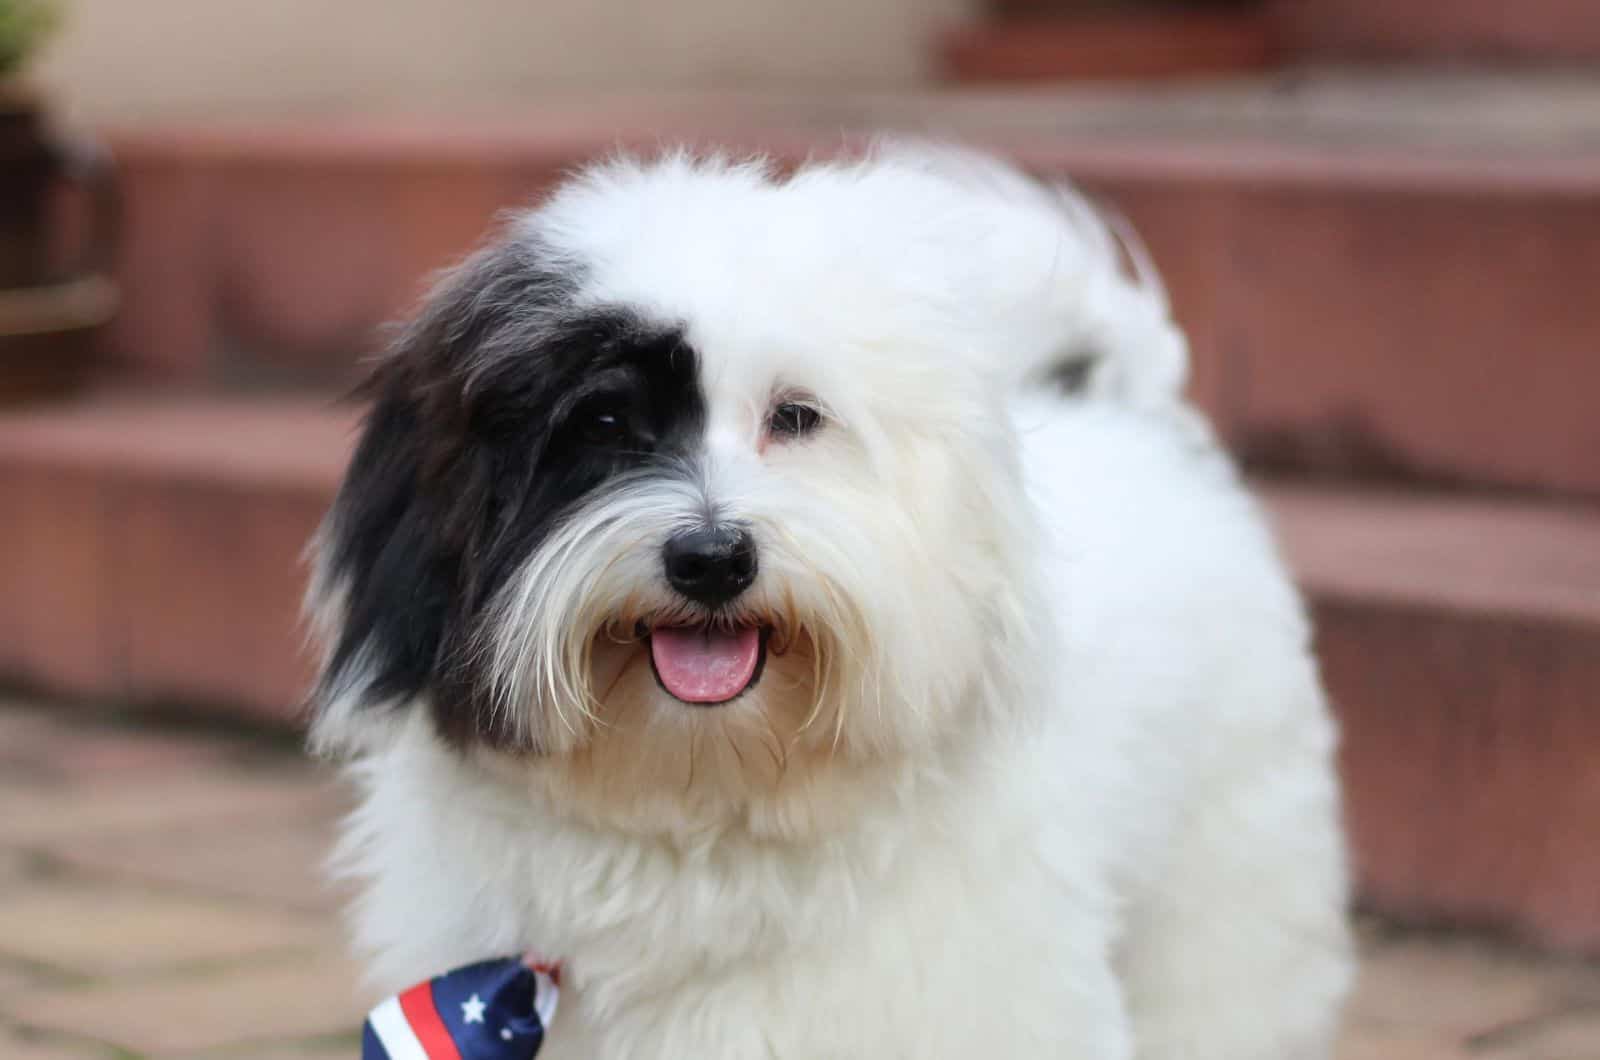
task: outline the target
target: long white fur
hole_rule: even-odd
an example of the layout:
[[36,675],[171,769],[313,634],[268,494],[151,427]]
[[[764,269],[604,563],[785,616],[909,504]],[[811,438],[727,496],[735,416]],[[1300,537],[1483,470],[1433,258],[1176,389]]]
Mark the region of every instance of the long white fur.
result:
[[[1325,1060],[1350,972],[1332,727],[1318,682],[1305,617],[1259,514],[1181,396],[1186,354],[1157,286],[1130,273],[1119,242],[1074,192],[1041,189],[995,161],[892,146],[856,162],[812,166],[781,180],[764,165],[672,156],[649,165],[622,159],[586,172],[520,225],[582,268],[584,297],[683,322],[700,357],[710,416],[695,479],[616,492],[575,516],[507,587],[491,644],[506,704],[557,751],[541,758],[445,749],[419,709],[386,726],[375,712],[334,709],[321,722],[326,744],[364,747],[351,768],[364,797],[345,834],[342,863],[364,885],[353,923],[377,987],[394,988],[485,957],[531,949],[565,960],[562,1006],[543,1053],[554,1060],[781,1057],[1056,1058],[1092,1060]],[[811,632],[811,663],[791,657],[750,696],[717,711],[688,710],[627,674],[611,705],[593,675],[617,649],[600,638],[611,614],[670,607],[651,565],[661,534],[711,508],[755,526],[764,567],[747,606]],[[800,387],[826,404],[829,422],[805,444],[765,445],[758,425],[775,391]],[[1087,395],[1069,400],[1030,383],[1055,360],[1093,354]]]

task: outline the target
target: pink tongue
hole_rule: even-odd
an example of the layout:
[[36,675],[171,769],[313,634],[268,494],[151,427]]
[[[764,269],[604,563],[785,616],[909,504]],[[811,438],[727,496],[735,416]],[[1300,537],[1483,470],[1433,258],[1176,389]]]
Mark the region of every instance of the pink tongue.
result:
[[732,633],[699,629],[656,628],[651,637],[651,649],[656,672],[665,688],[678,699],[693,703],[718,703],[731,699],[745,689],[753,678],[760,651],[760,632],[752,626]]

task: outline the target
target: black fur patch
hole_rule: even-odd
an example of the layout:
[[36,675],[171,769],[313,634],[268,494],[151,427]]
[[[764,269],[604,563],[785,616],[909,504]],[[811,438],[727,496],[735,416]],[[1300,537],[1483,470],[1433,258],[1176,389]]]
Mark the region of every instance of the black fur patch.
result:
[[362,705],[401,702],[426,692],[440,733],[458,746],[474,739],[505,747],[512,735],[497,725],[484,664],[472,651],[494,594],[567,512],[619,474],[657,463],[665,469],[699,442],[705,415],[695,356],[676,326],[655,325],[625,308],[577,309],[573,274],[553,268],[538,246],[525,240],[496,244],[476,254],[446,280],[366,384],[373,403],[355,457],[324,527],[330,575],[347,588],[347,614],[321,682],[321,695],[354,687]]

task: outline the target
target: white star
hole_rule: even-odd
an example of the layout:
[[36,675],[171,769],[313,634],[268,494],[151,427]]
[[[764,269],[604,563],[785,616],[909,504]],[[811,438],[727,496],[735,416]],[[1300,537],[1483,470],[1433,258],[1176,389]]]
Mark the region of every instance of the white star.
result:
[[502,1028],[500,1034],[501,1040],[510,1041],[513,1037],[513,1032],[508,1028]]
[[461,1003],[463,1014],[463,1021],[468,1024],[484,1022],[485,1003],[481,1000],[478,994],[474,993],[466,1002]]

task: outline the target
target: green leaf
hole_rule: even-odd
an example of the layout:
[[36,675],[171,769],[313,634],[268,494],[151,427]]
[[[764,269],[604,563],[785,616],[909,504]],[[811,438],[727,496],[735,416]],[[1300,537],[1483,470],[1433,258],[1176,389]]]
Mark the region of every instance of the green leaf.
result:
[[60,10],[56,0],[0,0],[0,77],[15,71],[49,35],[59,24]]

